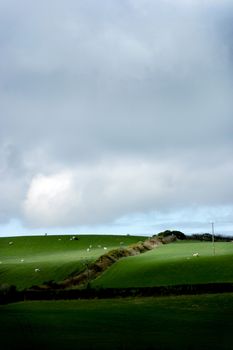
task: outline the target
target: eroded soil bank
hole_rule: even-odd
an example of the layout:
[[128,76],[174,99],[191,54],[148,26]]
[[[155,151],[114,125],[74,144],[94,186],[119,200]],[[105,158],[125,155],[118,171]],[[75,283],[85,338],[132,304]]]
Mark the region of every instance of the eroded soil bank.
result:
[[112,265],[121,259],[126,257],[138,255],[144,253],[148,251],[156,248],[163,244],[167,244],[176,240],[175,236],[171,235],[171,236],[164,238],[154,237],[147,239],[143,242],[139,242],[136,244],[131,245],[126,248],[120,248],[112,250],[107,253],[102,255],[94,262],[89,264],[85,269],[85,270],[58,283],[49,282],[39,286],[33,286],[30,290],[61,289],[71,288],[75,286],[84,286],[96,278]]

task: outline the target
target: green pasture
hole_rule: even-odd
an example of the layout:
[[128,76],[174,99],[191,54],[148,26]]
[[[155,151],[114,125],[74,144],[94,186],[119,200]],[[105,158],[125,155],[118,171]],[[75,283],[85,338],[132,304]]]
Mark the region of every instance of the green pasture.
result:
[[[137,287],[144,287],[168,285],[205,283],[216,282],[233,282],[233,242],[224,243],[220,242],[215,243],[215,256],[213,256],[213,247],[211,242],[191,242],[183,241],[161,246],[144,254],[136,256],[124,258],[113,265],[107,270],[91,284],[94,287],[114,288]],[[200,253],[197,258],[192,255],[196,253]]]
[[[68,276],[84,269],[89,262],[95,260],[101,255],[114,248],[127,245],[138,242],[143,237],[127,236],[97,235],[79,235],[77,240],[72,239],[73,236],[65,235],[61,236],[36,236],[0,238],[0,284],[5,284],[15,285],[19,290],[48,281],[52,280],[56,282],[62,280]],[[35,273],[35,269],[41,270]]]
[[81,349],[103,349],[131,349],[140,350],[159,349],[165,350],[172,349],[195,349],[228,350],[233,349],[232,331],[233,327],[233,294],[215,294],[217,295],[188,296],[153,298],[138,298],[95,300],[25,302],[0,306],[0,333],[1,345],[4,350],[26,349]]

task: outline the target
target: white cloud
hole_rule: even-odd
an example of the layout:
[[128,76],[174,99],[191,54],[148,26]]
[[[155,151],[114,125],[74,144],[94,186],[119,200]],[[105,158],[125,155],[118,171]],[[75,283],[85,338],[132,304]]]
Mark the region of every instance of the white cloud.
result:
[[220,165],[212,164],[207,165],[201,169],[193,169],[193,165],[181,163],[173,160],[167,161],[152,161],[129,160],[119,161],[105,161],[100,164],[94,164],[77,168],[71,168],[64,172],[48,175],[39,175],[32,179],[23,208],[26,221],[34,227],[82,225],[94,225],[112,222],[118,218],[135,213],[144,213],[152,211],[163,213],[167,211],[204,206],[230,205],[233,192],[231,181],[233,174],[233,166],[229,164]]
[[43,224],[48,226],[62,224],[69,218],[71,208],[72,208],[73,195],[72,188],[72,175],[66,171],[62,173],[49,176],[41,175],[36,175],[32,180],[28,190],[27,197],[24,203],[23,207],[25,215],[30,223],[31,223],[35,226]]

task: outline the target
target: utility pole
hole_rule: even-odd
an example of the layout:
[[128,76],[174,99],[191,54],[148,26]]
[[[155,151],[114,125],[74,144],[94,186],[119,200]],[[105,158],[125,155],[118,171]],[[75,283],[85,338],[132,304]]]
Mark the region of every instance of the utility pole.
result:
[[213,254],[215,257],[215,247],[214,232],[214,222],[211,222],[212,230],[212,240]]

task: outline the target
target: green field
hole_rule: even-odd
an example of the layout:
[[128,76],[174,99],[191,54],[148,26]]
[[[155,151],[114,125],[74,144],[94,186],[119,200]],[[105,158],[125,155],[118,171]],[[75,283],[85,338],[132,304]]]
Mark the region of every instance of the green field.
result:
[[4,350],[25,349],[125,349],[202,349],[223,349],[229,350],[233,348],[232,338],[233,320],[233,294],[223,294],[219,295],[187,296],[155,298],[135,298],[104,300],[89,300],[42,302],[29,302],[6,305],[0,307],[0,320],[1,324],[0,331],[1,346]]
[[[15,285],[19,290],[48,281],[53,280],[56,282],[65,278],[71,274],[76,273],[84,269],[87,263],[96,259],[101,255],[114,248],[127,245],[138,242],[143,237],[127,236],[95,235],[79,235],[79,240],[70,240],[73,236],[64,235],[62,236],[36,236],[0,238],[0,284],[5,284]],[[34,271],[39,268],[39,272]],[[105,251],[104,247],[108,248]]]
[[[233,242],[224,243],[220,242],[215,243],[215,257],[213,254],[212,243],[208,242],[193,242],[181,241],[179,242],[161,246],[142,255],[125,258],[119,261],[113,265],[107,270],[91,284],[94,287],[115,288],[138,287],[146,287],[183,284],[194,284],[216,282],[233,282]],[[192,257],[195,252],[199,253],[199,257]]]
[[[233,349],[232,341],[233,317],[233,293],[224,294],[147,298],[126,298],[62,301],[29,301],[0,306],[0,336],[2,348],[7,350],[24,349],[105,349],[161,349],[165,350],[172,349]],[[212,244],[208,242],[199,242],[182,241],[158,247],[140,255],[124,258],[114,264],[95,280],[91,281],[91,286],[116,288],[139,287],[216,282],[233,282],[233,243],[215,243],[215,256],[213,256]],[[133,244],[143,239],[142,237],[122,236],[80,235],[78,240],[70,240],[71,236],[52,236],[5,238],[0,238],[0,284],[12,284],[22,289],[51,280],[59,281],[86,268],[87,264],[112,249]],[[196,252],[200,253],[197,258],[192,255]],[[40,272],[34,272],[37,267]]]
[[[146,287],[183,284],[194,284],[214,282],[233,282],[233,242],[215,242],[215,256],[213,256],[212,242],[200,242],[180,241],[162,246],[143,254],[122,259],[114,264],[95,280],[90,283],[92,287],[116,288],[137,287]],[[80,235],[78,240],[71,240],[71,236],[47,236],[4,238],[0,238],[0,284],[6,284],[15,285],[20,290],[52,280],[57,282],[85,269],[88,263],[95,260],[101,255],[114,248],[125,246],[139,241],[143,237],[127,236],[93,235]],[[192,257],[195,252],[199,253],[199,257]],[[36,272],[37,267],[40,271]]]

